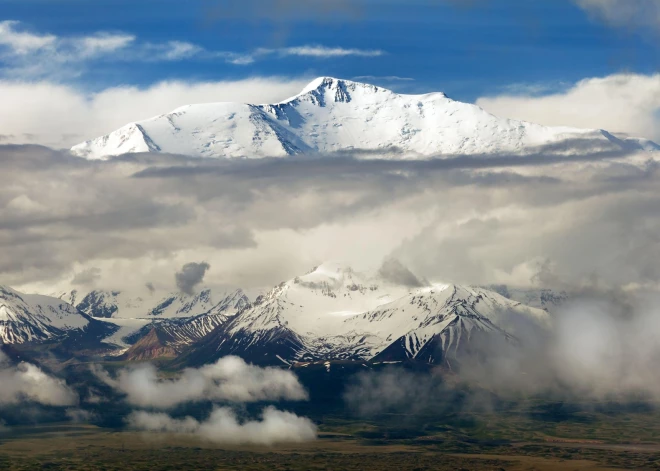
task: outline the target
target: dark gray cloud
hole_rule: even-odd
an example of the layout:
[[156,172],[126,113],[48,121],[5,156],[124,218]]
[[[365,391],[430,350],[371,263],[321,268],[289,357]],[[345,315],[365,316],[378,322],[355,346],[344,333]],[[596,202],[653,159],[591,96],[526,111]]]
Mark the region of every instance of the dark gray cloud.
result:
[[448,281],[479,284],[500,283],[528,283],[540,274],[539,260],[546,260],[552,272],[544,272],[543,284],[549,279],[573,283],[591,279],[595,273],[603,283],[647,285],[659,282],[660,228],[660,198],[655,190],[660,176],[655,161],[642,162],[633,151],[603,149],[577,156],[562,155],[569,148],[592,149],[593,143],[580,141],[542,148],[528,156],[478,155],[416,161],[378,158],[376,153],[300,156],[288,159],[202,160],[173,155],[135,154],[104,161],[89,161],[39,146],[0,146],[0,164],[5,178],[13,184],[0,187],[0,282],[16,286],[39,282],[50,293],[55,282],[70,283],[78,273],[99,274],[96,283],[110,289],[144,285],[147,279],[157,287],[171,284],[171,275],[189,260],[204,260],[215,268],[204,282],[244,287],[272,286],[330,258],[377,266],[390,256],[405,264],[417,280]]
[[385,279],[395,284],[410,287],[420,287],[426,284],[421,281],[407,268],[400,262],[393,258],[388,258],[383,263],[379,271],[379,275]]
[[181,270],[175,274],[175,279],[177,287],[181,292],[190,295],[194,294],[194,288],[202,282],[210,266],[207,262],[198,263],[192,262],[184,265]]

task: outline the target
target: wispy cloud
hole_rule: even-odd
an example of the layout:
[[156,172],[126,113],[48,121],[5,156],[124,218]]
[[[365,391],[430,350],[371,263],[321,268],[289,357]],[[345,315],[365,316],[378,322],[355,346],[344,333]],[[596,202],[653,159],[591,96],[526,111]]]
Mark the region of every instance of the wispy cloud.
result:
[[96,61],[115,62],[166,62],[191,60],[210,61],[220,61],[235,65],[246,65],[269,58],[304,57],[322,59],[348,57],[376,57],[384,55],[384,51],[314,45],[305,45],[272,49],[262,48],[244,52],[210,50],[200,45],[185,41],[174,40],[158,43],[141,41],[134,35],[122,32],[98,32],[85,36],[63,37],[31,31],[18,21],[2,21],[0,25],[0,70],[6,77],[21,78],[60,78],[79,75],[85,72],[85,64]]
[[16,27],[20,24],[18,21],[4,21],[0,23],[0,44],[11,49],[16,55],[24,55],[45,48],[52,46],[59,39],[53,35],[41,35],[24,31],[17,31]]
[[594,17],[614,26],[623,27],[650,26],[660,26],[660,0],[575,0],[575,3]]
[[381,50],[348,48],[338,47],[328,47],[320,45],[302,45],[304,46],[273,48],[259,48],[249,53],[243,54],[224,53],[228,62],[237,65],[248,65],[262,59],[272,58],[303,57],[321,59],[326,59],[346,57],[350,56],[359,57],[378,57],[387,54]]
[[384,55],[384,51],[378,50],[369,50],[350,48],[349,49],[338,47],[328,47],[317,45],[309,46],[290,47],[274,49],[261,48],[255,51],[256,56],[272,55],[287,56],[317,57],[322,58],[353,56],[362,57],[376,57]]

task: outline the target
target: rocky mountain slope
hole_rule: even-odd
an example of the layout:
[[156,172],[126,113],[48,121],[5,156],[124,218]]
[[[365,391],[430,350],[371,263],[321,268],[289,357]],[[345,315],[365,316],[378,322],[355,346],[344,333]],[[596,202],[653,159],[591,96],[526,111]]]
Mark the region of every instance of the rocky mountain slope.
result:
[[24,294],[7,287],[0,286],[0,343],[7,344],[20,344],[28,342],[42,341],[59,337],[71,331],[82,330],[90,323],[89,319],[82,314],[72,305],[60,299],[46,296]]
[[380,274],[361,274],[342,264],[330,263],[316,268],[312,272],[282,284],[258,299],[249,307],[202,339],[188,347],[179,360],[186,364],[202,364],[230,354],[240,356],[256,363],[267,364],[337,360],[401,361],[413,359],[429,363],[451,363],[483,343],[515,344],[521,340],[516,337],[518,321],[522,318],[542,329],[550,326],[550,316],[546,311],[524,305],[486,289],[448,284],[408,287],[394,284]]
[[[237,157],[247,158],[282,157],[299,154],[333,153],[347,151],[365,155],[417,157],[452,155],[510,153],[523,154],[535,151],[538,147],[585,140],[590,140],[589,151],[608,149],[659,150],[658,146],[650,141],[639,139],[622,140],[605,131],[543,126],[526,122],[496,117],[477,106],[452,100],[442,93],[431,93],[423,95],[403,95],[372,85],[322,76],[311,82],[300,94],[280,103],[261,105],[230,103],[213,103],[184,106],[170,113],[127,125],[107,135],[76,145],[71,149],[74,154],[91,159],[138,152],[160,152],[212,158]],[[571,154],[585,152],[584,146],[563,144],[554,151]]]
[[124,349],[128,348],[155,329],[158,335],[162,337],[178,351],[183,347],[199,339],[233,316],[249,304],[249,300],[242,290],[224,291],[205,288],[192,295],[179,292],[169,293],[163,296],[147,290],[134,293],[120,291],[96,290],[86,293],[73,290],[58,294],[59,298],[73,303],[80,312],[109,326],[108,335],[104,342]]

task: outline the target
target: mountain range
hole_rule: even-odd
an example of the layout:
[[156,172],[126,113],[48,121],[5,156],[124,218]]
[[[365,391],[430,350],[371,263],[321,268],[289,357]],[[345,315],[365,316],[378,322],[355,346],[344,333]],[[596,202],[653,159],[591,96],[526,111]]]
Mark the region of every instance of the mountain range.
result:
[[[129,361],[165,359],[179,366],[198,366],[228,355],[236,355],[256,364],[291,366],[317,362],[352,361],[377,363],[411,361],[457,367],[465,355],[472,354],[487,345],[506,345],[512,348],[524,341],[525,330],[519,331],[519,325],[548,329],[553,321],[548,306],[562,302],[563,295],[545,290],[513,290],[503,286],[491,288],[422,282],[404,286],[383,272],[361,273],[344,264],[334,262],[324,264],[303,275],[294,278],[251,300],[240,290],[219,293],[207,288],[193,295],[174,293],[164,297],[140,298],[140,309],[135,298],[116,291],[93,291],[81,297],[74,291],[55,297],[21,294],[8,288],[0,289],[0,331],[3,344],[39,345],[44,342],[68,341],[69,352],[80,342],[88,355],[93,339],[98,340],[97,353]],[[513,293],[528,300],[533,306],[502,296]],[[75,307],[66,300],[77,302]]]
[[[477,106],[452,100],[442,93],[432,93],[421,95],[404,95],[373,85],[328,77],[320,77],[311,82],[300,94],[276,104],[209,103],[184,106],[169,113],[129,124],[104,136],[76,145],[70,150],[76,155],[90,159],[100,159],[128,153],[158,152],[206,158],[245,158],[284,157],[301,154],[351,153],[358,156],[376,156],[380,158],[421,158],[473,154],[485,155],[502,153],[529,154],[543,148],[548,152],[571,154],[607,150],[659,150],[659,145],[645,139],[619,138],[606,131],[560,127],[549,127],[522,121],[497,117]],[[588,150],[576,143],[589,141]]]

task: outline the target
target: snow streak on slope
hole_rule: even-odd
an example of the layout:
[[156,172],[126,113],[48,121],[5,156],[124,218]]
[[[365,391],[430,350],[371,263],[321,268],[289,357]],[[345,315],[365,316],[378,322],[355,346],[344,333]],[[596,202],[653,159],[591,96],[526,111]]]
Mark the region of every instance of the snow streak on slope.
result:
[[83,296],[75,291],[61,295],[60,299],[80,299],[76,306],[80,311],[92,317],[99,318],[121,318],[130,319],[156,317],[161,319],[180,318],[190,318],[213,310],[225,312],[229,309],[239,310],[247,300],[242,291],[214,291],[210,289],[203,289],[199,293],[190,295],[179,292],[173,292],[163,297],[148,293],[136,294],[119,291],[113,291],[95,290]]
[[20,293],[7,287],[0,287],[0,343],[23,343],[54,338],[74,329],[83,329],[90,322],[71,305],[57,298],[39,295],[28,295]]
[[[409,157],[465,154],[526,153],[539,146],[575,139],[593,140],[590,150],[615,149],[658,150],[658,146],[650,141],[632,139],[620,140],[605,131],[543,126],[521,121],[499,118],[474,105],[451,100],[442,93],[419,95],[401,95],[373,85],[326,77],[322,77],[313,81],[298,95],[278,104],[256,105],[229,103],[215,103],[185,106],[170,113],[137,123],[132,123],[108,135],[74,146],[72,152],[80,156],[92,159],[135,152],[161,152],[203,157],[281,157],[303,153],[322,153],[362,150],[392,153]],[[579,153],[579,149],[564,149],[568,153]]]
[[544,311],[528,307],[481,288],[452,285],[437,285],[415,288],[394,285],[377,275],[362,275],[340,264],[331,263],[322,265],[306,275],[281,284],[265,296],[258,298],[254,304],[208,336],[188,353],[193,362],[213,361],[217,357],[229,354],[237,354],[257,362],[347,359],[399,361],[425,355],[424,361],[440,361],[446,356],[458,355],[477,338],[486,335],[515,343],[515,323],[511,322],[512,315],[522,316],[540,327],[549,326],[549,315]]
[[134,318],[124,317],[121,305],[114,311],[117,315],[102,320],[107,323],[116,325],[121,328],[103,341],[124,348],[128,347],[155,328],[168,339],[168,345],[178,349],[200,339],[220,325],[225,323],[248,305],[249,300],[242,290],[227,292],[214,292],[209,289],[204,289],[199,294],[191,296],[179,293],[174,293],[157,302],[155,307],[148,307],[144,303],[140,311],[128,311],[140,314]]

